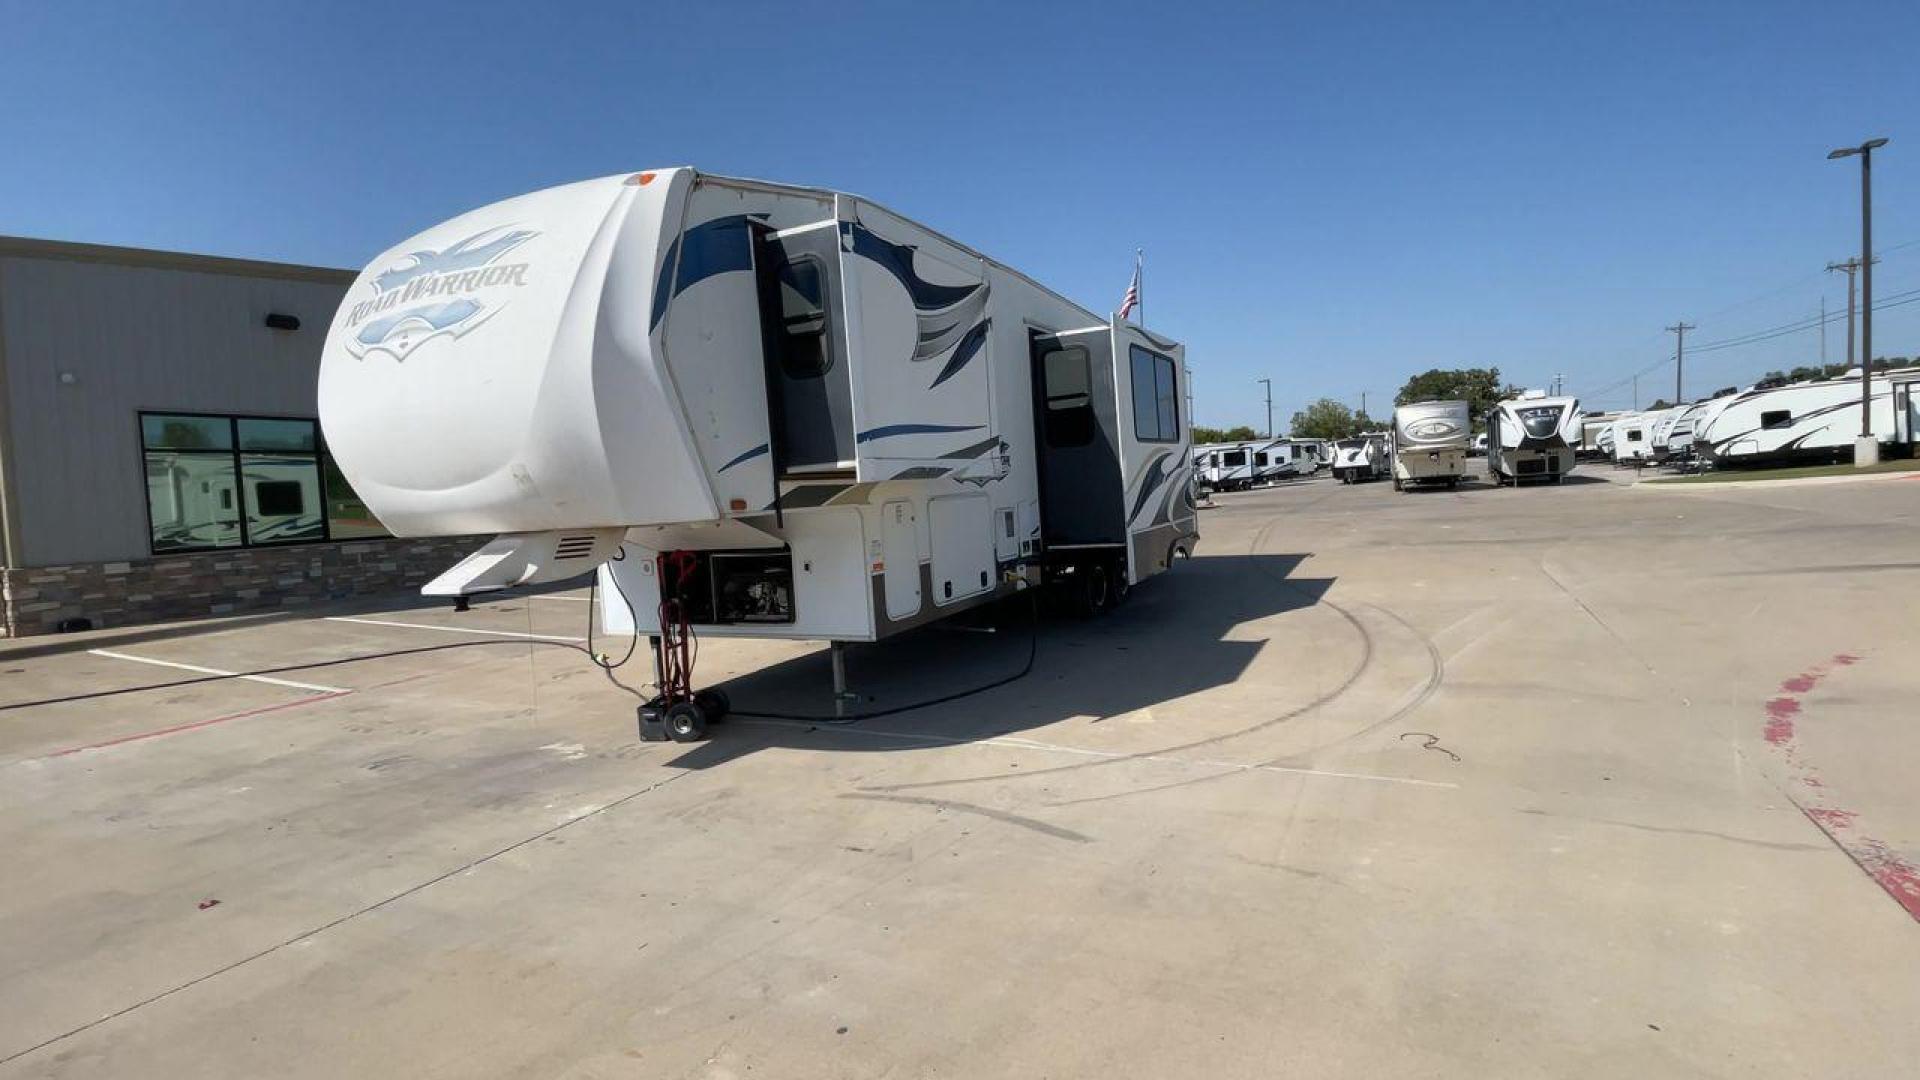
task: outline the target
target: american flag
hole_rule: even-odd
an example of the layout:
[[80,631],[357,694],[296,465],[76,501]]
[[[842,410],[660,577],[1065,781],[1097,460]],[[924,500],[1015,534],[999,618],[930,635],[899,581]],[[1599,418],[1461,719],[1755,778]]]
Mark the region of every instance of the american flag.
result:
[[1139,304],[1140,299],[1141,269],[1140,264],[1137,260],[1135,272],[1118,310],[1118,317],[1124,320]]

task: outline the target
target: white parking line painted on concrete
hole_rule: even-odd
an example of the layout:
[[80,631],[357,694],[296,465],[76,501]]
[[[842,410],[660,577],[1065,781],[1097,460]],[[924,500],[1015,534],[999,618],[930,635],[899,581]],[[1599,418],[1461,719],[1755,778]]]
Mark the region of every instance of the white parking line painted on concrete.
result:
[[347,616],[324,616],[325,621],[436,631],[449,633],[472,634],[522,639],[564,642],[584,642],[585,637],[528,633],[524,632],[493,630],[480,628],[449,626]]
[[[972,739],[890,731],[849,726],[836,726],[832,731],[880,738],[958,746],[975,745],[1000,746],[1107,759],[1127,759],[1205,768],[1282,773],[1329,778],[1391,783],[1446,789],[1458,789],[1458,783],[1402,777],[1207,759],[1195,759],[1171,755],[1149,754],[1145,755],[1075,747],[1016,737],[1000,737]],[[766,719],[734,717],[732,723],[785,727],[812,728],[817,724]]]
[[335,694],[350,693],[351,689],[288,680],[259,675],[249,675],[210,667],[134,655],[102,649],[92,649],[90,653],[98,656],[212,675],[237,678],[253,682],[268,684],[317,693]]

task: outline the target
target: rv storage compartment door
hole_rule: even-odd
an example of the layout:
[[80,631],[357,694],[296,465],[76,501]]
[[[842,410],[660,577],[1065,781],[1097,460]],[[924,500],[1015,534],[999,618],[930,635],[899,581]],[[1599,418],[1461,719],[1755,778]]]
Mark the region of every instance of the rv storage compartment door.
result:
[[1116,427],[1114,377],[1109,329],[1104,326],[1054,335],[1032,333],[1030,341],[1036,444],[1039,466],[1042,535],[1048,548],[1124,543],[1125,537],[1123,495]]
[[855,445],[840,256],[835,222],[830,220],[779,232],[757,231],[754,254],[765,356],[771,446],[778,475],[806,474],[852,469]]
[[992,585],[994,566],[989,500],[984,494],[934,497],[928,504],[932,561],[933,602],[942,605],[988,590]]
[[1005,475],[1007,465],[991,414],[991,324],[986,314],[990,286],[981,262],[904,223],[861,208],[873,220],[842,223],[850,334],[853,341],[854,410],[857,426],[858,479],[864,482],[945,476],[984,480]]

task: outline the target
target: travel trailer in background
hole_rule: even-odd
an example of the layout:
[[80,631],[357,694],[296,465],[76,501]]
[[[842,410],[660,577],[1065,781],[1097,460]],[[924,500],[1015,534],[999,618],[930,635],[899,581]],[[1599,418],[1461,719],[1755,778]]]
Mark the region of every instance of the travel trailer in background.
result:
[[1501,401],[1488,414],[1488,476],[1498,485],[1535,481],[1560,482],[1575,466],[1574,448],[1580,439],[1580,418],[1577,398],[1548,396],[1538,391],[1530,391],[1518,398]]
[[1652,457],[1655,463],[1664,461],[1668,455],[1667,440],[1672,427],[1682,413],[1686,411],[1687,406],[1675,406],[1655,413],[1650,430],[1650,441]]
[[[684,641],[685,634],[871,642],[1044,582],[1098,612],[1196,545],[1181,345],[1074,304],[1012,269],[864,199],[833,191],[712,176],[676,168],[608,177],[535,192],[461,215],[379,255],[358,278],[334,317],[323,355],[317,396],[327,443],[353,488],[396,536],[499,534],[422,591],[452,597],[600,573],[602,629]],[[670,672],[660,706],[674,738],[699,738],[716,708],[696,709],[686,677]]]
[[1344,483],[1356,483],[1379,479],[1389,475],[1391,470],[1390,453],[1385,436],[1378,432],[1338,440],[1334,442],[1335,459],[1332,468],[1333,476]]
[[[1718,466],[1741,466],[1796,460],[1850,460],[1855,439],[1861,434],[1861,388],[1858,368],[1838,378],[1757,388],[1730,397],[1702,429],[1696,425],[1695,446]],[[1895,380],[1920,373],[1920,367],[1874,374],[1870,382],[1872,431],[1883,445],[1899,439],[1893,387]]]
[[1615,466],[1644,463],[1651,460],[1652,454],[1650,413],[1629,412],[1621,415],[1612,425],[1610,441]]
[[1488,434],[1483,431],[1474,435],[1469,443],[1468,456],[1472,457],[1479,456],[1486,456],[1488,452]]
[[1254,463],[1257,444],[1250,442],[1221,443],[1205,446],[1197,461],[1204,460],[1204,465],[1199,465],[1202,482],[1213,491],[1232,491],[1244,489],[1252,484],[1254,477]]
[[1576,450],[1576,457],[1606,458],[1610,456],[1612,424],[1623,414],[1619,411],[1595,411],[1584,414],[1581,421],[1581,438]]
[[1469,404],[1464,401],[1434,401],[1397,406],[1393,415],[1392,452],[1394,488],[1401,491],[1409,484],[1441,483],[1456,489],[1465,470],[1467,451],[1471,436]]
[[1314,474],[1320,466],[1318,441],[1306,441],[1284,438],[1273,441],[1267,448],[1269,464],[1263,476],[1269,483],[1292,477],[1308,477]]

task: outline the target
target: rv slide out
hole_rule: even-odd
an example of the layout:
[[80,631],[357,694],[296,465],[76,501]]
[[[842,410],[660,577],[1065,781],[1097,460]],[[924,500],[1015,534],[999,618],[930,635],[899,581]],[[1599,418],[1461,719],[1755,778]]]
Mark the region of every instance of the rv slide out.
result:
[[1397,406],[1393,414],[1392,453],[1394,488],[1399,491],[1416,484],[1442,484],[1456,489],[1463,474],[1471,435],[1469,404],[1464,401],[1434,401]]
[[496,538],[425,587],[426,594],[457,596],[596,573],[604,593],[603,630],[660,636],[662,604],[702,635],[871,642],[1044,582],[1069,591],[1090,611],[1103,609],[1197,543],[1181,345],[1139,327],[1097,315],[979,253],[864,199],[832,191],[712,176],[677,168],[600,178],[521,196],[456,217],[382,253],[355,281],[331,324],[319,377],[320,414],[329,447],[354,489],[397,537],[496,534]]
[[1534,481],[1558,483],[1575,467],[1575,449],[1581,436],[1581,420],[1577,398],[1549,397],[1537,390],[1496,404],[1488,416],[1488,476],[1497,486]]

